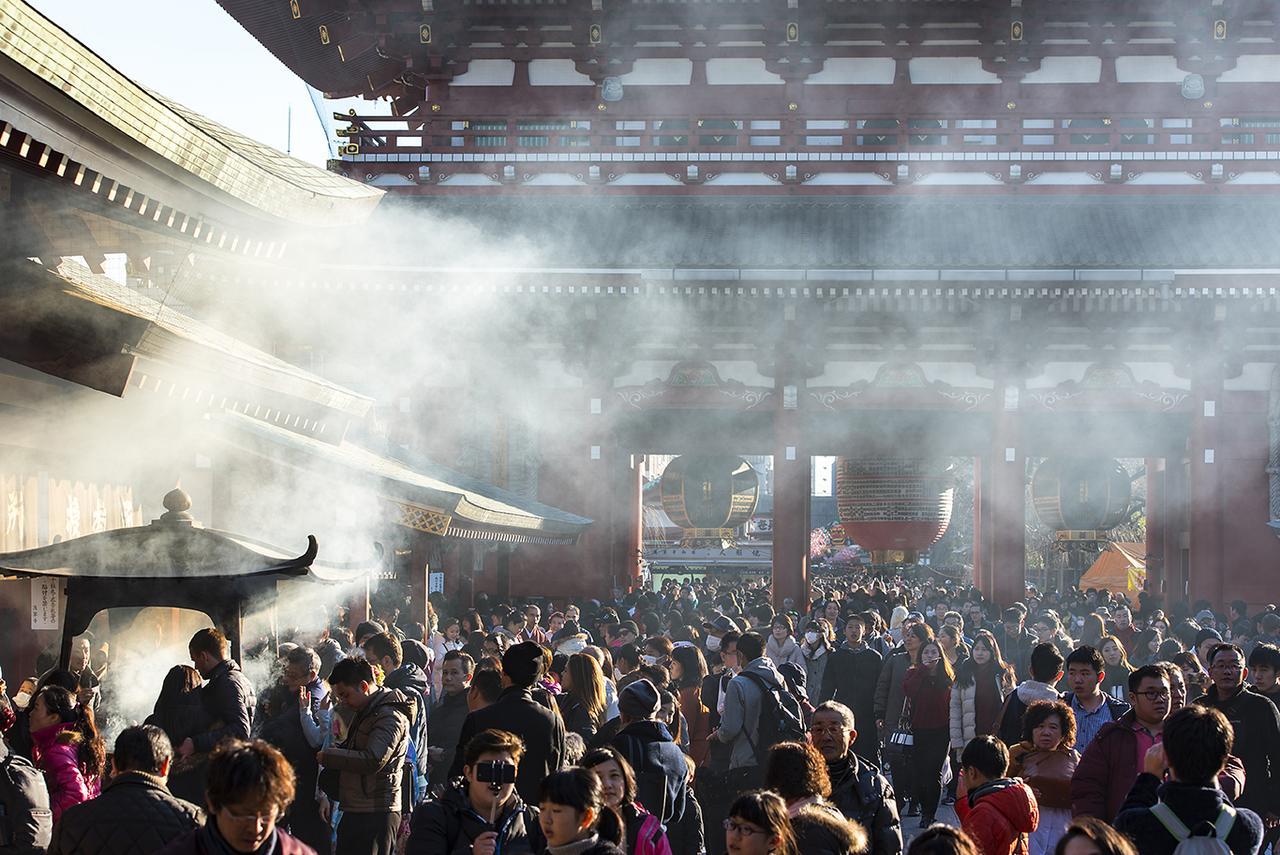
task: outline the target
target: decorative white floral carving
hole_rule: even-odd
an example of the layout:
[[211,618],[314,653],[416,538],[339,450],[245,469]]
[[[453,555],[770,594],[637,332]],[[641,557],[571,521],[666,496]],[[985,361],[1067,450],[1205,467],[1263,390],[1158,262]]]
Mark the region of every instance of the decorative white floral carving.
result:
[[81,512],[79,498],[73,494],[67,496],[65,532],[67,539],[71,539],[79,537],[81,533]]
[[107,511],[103,499],[98,499],[95,503],[91,518],[91,532],[96,533],[107,531]]
[[24,540],[25,506],[23,491],[19,488],[8,492],[6,535],[16,535],[16,539],[20,542]]

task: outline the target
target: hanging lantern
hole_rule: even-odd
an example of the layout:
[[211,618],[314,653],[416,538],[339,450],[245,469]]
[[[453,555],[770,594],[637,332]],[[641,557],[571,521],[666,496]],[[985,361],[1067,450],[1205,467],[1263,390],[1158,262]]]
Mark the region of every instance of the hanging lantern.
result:
[[711,546],[727,548],[735,544],[734,530],[749,521],[757,505],[760,487],[757,472],[742,458],[730,455],[684,455],[670,462],[662,474],[659,489],[663,509],[673,522],[684,530],[681,545],[686,547]]
[[915,563],[920,552],[927,549],[940,539],[948,527],[952,512],[954,481],[949,465],[942,461],[898,458],[838,458],[836,474],[836,495],[839,514],[844,530],[852,542],[873,553],[873,563]]
[[1058,532],[1070,532],[1079,536],[1059,539],[1100,539],[1099,533],[1114,528],[1128,517],[1131,498],[1131,483],[1129,474],[1117,460],[1106,458],[1050,458],[1040,463],[1032,479],[1032,500],[1038,519],[1048,528]]

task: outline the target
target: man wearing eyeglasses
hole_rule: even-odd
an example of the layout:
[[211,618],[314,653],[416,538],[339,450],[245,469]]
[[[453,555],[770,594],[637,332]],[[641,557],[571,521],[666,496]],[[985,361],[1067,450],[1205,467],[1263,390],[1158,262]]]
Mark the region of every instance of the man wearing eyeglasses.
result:
[[1245,788],[1236,804],[1259,813],[1268,828],[1280,827],[1280,712],[1272,701],[1245,683],[1249,673],[1243,651],[1234,644],[1222,643],[1209,650],[1211,688],[1193,702],[1217,709],[1228,719],[1234,730],[1235,738],[1232,753],[1241,759],[1245,768]]
[[871,840],[870,855],[898,855],[904,849],[900,821],[892,786],[876,766],[856,753],[854,749],[858,736],[854,714],[847,705],[834,701],[827,701],[816,707],[809,729],[809,741],[824,756],[831,784],[830,802],[848,819],[859,823],[867,830]]
[[1129,698],[1132,708],[1117,720],[1104,725],[1085,750],[1072,778],[1070,790],[1073,816],[1092,816],[1110,823],[1116,817],[1130,789],[1142,770],[1146,752],[1162,738],[1163,724],[1169,713],[1171,694],[1169,680],[1164,669],[1156,664],[1137,668],[1128,678]]

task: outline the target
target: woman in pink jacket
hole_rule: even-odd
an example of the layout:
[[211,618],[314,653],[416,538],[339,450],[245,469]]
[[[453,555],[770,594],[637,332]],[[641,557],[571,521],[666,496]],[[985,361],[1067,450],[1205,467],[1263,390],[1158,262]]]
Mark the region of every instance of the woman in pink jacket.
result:
[[49,791],[53,817],[55,823],[67,808],[98,796],[105,763],[105,746],[95,727],[92,711],[85,706],[77,704],[74,696],[64,688],[50,685],[41,690],[32,703],[30,718],[34,764],[43,772]]

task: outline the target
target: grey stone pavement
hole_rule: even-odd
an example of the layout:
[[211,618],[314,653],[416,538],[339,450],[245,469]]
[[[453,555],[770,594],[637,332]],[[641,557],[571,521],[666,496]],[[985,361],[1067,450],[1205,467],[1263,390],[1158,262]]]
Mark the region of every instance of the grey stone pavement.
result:
[[[960,824],[953,807],[946,805],[939,805],[935,818],[936,822],[958,827]],[[920,817],[902,817],[902,826],[904,838],[904,842],[908,842],[920,832]]]

